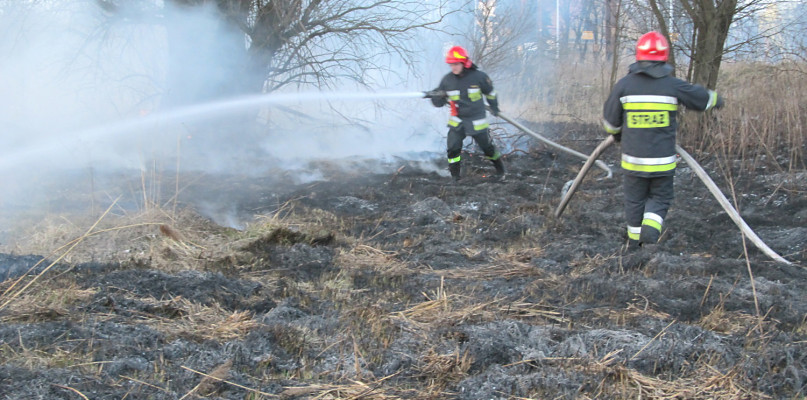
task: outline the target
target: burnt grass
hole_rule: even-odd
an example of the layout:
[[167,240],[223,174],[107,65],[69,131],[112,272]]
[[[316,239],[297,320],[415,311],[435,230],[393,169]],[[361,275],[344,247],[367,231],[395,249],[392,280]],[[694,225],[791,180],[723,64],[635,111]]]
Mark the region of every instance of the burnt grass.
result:
[[[322,180],[299,184],[286,183],[282,174],[262,178],[210,177],[184,193],[225,192],[240,214],[252,218],[249,228],[239,231],[210,223],[203,230],[186,227],[180,219],[151,236],[156,255],[115,261],[98,256],[95,261],[54,265],[35,284],[0,309],[0,399],[212,399],[454,398],[458,399],[637,398],[791,399],[807,396],[807,247],[805,172],[785,172],[773,165],[735,174],[733,186],[743,217],[765,242],[794,265],[776,264],[744,238],[692,171],[682,162],[676,175],[676,196],[659,246],[622,255],[625,236],[619,168],[611,180],[595,167],[560,219],[553,216],[564,183],[574,177],[582,161],[540,148],[507,155],[508,179],[502,183],[486,177],[494,168],[473,151],[465,155],[465,179],[454,185],[443,171],[442,159],[379,166],[357,162],[349,170],[321,162]],[[3,255],[1,260],[9,277],[20,275],[44,255]],[[729,186],[707,156],[705,165],[727,194]],[[3,303],[10,298],[12,278],[0,285]],[[614,166],[617,151],[612,147],[602,159]],[[43,270],[41,263],[21,285]],[[195,234],[204,246],[187,239]],[[594,148],[595,140],[577,145]]]

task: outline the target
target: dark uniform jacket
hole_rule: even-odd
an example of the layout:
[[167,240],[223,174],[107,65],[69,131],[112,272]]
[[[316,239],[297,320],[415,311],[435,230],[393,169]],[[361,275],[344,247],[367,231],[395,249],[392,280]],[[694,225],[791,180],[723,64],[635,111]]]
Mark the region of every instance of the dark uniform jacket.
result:
[[460,75],[449,73],[443,77],[437,89],[446,92],[448,98],[431,98],[434,107],[441,107],[448,103],[451,107],[451,117],[448,124],[451,127],[457,127],[463,124],[477,132],[488,128],[489,124],[486,118],[485,102],[483,100],[483,95],[493,111],[498,113],[498,103],[492,83],[488,75],[477,69],[475,64],[470,68],[464,69]]
[[677,116],[679,105],[702,112],[711,108],[717,103],[717,94],[698,85],[694,85],[670,75],[674,68],[663,62],[641,61],[630,65],[629,74],[617,82],[604,106],[604,125],[606,130],[622,142],[622,167],[628,174],[646,177],[674,175],[676,164],[675,138],[677,127]]

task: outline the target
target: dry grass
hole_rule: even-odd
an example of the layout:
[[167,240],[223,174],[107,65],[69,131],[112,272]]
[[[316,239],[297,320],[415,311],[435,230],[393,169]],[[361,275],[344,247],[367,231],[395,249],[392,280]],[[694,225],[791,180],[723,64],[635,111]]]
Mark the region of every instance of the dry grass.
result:
[[[530,248],[526,249],[512,250],[503,254],[495,254],[495,259],[493,264],[472,268],[464,267],[466,266],[441,271],[440,275],[445,278],[481,280],[501,278],[508,279],[522,277],[531,277],[538,278],[546,274],[542,271],[527,262],[533,258],[540,256],[543,250],[539,248]],[[467,257],[471,259],[476,257],[483,251],[467,248],[460,251]],[[427,273],[433,273],[433,270]]]
[[[692,112],[686,113],[679,130],[679,138],[684,148],[741,158],[744,168],[752,169],[760,164],[775,165],[777,156],[785,156],[786,169],[791,171],[805,168],[805,152],[807,148],[807,64],[800,62],[787,62],[776,64],[724,62],[721,68],[717,90],[727,101],[722,110],[705,114]],[[558,70],[554,79],[527,86],[533,89],[525,102],[513,102],[510,114],[532,121],[548,123],[578,122],[600,126],[602,105],[608,94],[610,65],[588,61],[584,63],[570,63],[568,67]],[[628,69],[622,65],[617,76],[622,77]],[[562,132],[566,136],[572,132]]]
[[108,214],[89,232],[84,232],[93,222],[86,216],[71,217],[47,215],[41,221],[23,226],[19,229],[20,235],[14,242],[0,247],[0,251],[16,254],[55,254],[67,244],[74,243],[78,237],[82,241],[63,256],[61,263],[72,264],[99,261],[112,263],[148,261],[157,268],[172,270],[191,269],[200,267],[199,258],[207,252],[207,247],[221,241],[221,237],[229,230],[216,225],[188,209],[181,210],[173,217],[160,208],[152,207],[140,213],[118,215]]
[[30,323],[61,318],[66,316],[72,318],[82,318],[78,315],[71,315],[72,307],[79,304],[85,304],[97,293],[98,289],[82,289],[74,282],[62,282],[56,281],[48,284],[35,290],[29,291],[13,299],[4,310],[3,314],[0,318],[0,322],[4,323],[19,322]]
[[647,298],[641,297],[643,298],[636,298],[623,309],[610,309],[604,310],[607,314],[608,319],[617,324],[624,325],[629,321],[644,319],[649,319],[668,320],[672,317],[669,314],[656,310],[653,304],[647,299]]
[[151,327],[171,337],[183,337],[204,340],[226,341],[240,339],[260,325],[248,311],[231,312],[222,308],[216,304],[209,306],[198,304],[178,296],[168,300],[160,300],[153,298],[131,298],[137,301],[146,304],[152,312],[141,312],[137,318],[137,322]]
[[322,230],[344,230],[347,223],[346,221],[332,213],[318,208],[309,208],[299,204],[299,199],[295,198],[287,201],[276,210],[268,214],[260,215],[256,216],[255,221],[249,224],[243,233],[243,238],[250,238],[263,235],[267,232],[282,227],[311,236],[316,236]]
[[300,386],[286,387],[278,397],[283,398],[300,398],[326,400],[343,399],[375,399],[379,400],[390,399],[415,398],[433,398],[415,390],[398,388],[388,385],[387,381],[395,375],[389,376],[367,382],[360,380],[352,380],[352,382],[344,384],[314,384],[306,386]]
[[771,398],[763,393],[747,389],[743,383],[744,377],[741,366],[737,366],[726,372],[721,371],[704,362],[699,362],[696,369],[675,380],[667,380],[646,375],[619,362],[617,357],[623,350],[617,349],[596,360],[585,358],[559,358],[549,357],[538,360],[525,360],[504,366],[508,367],[527,363],[538,369],[544,364],[550,364],[568,371],[577,371],[590,376],[604,376],[600,382],[596,391],[591,398],[615,398],[659,400],[692,399],[732,400],[741,399],[767,399]]
[[451,384],[456,383],[466,378],[474,360],[469,354],[467,350],[463,353],[457,347],[452,354],[441,354],[430,348],[428,352],[420,357],[415,368],[416,375],[427,382],[427,392],[432,395],[436,395],[442,392],[445,388]]
[[573,62],[555,70],[553,79],[543,79],[531,85],[523,85],[524,81],[519,81],[522,85],[513,91],[517,93],[524,92],[525,87],[530,89],[529,94],[525,96],[525,100],[520,102],[507,103],[506,111],[513,116],[535,121],[560,123],[573,122],[594,123],[601,119],[602,104],[606,100],[609,83],[610,62],[607,64],[590,60],[582,63]]
[[383,274],[396,275],[412,273],[413,271],[406,266],[406,264],[398,260],[396,252],[386,251],[364,244],[357,244],[349,250],[342,250],[337,255],[334,263],[341,268],[347,270],[371,270]]
[[726,98],[726,107],[713,115],[717,118],[710,126],[710,130],[699,135],[694,131],[686,135],[686,143],[695,148],[721,154],[731,155],[733,159],[740,158],[746,168],[752,169],[760,164],[771,165],[778,155],[787,157],[787,170],[804,169],[804,153],[807,142],[807,64],[787,62],[781,64],[723,63],[717,90]]
[[773,322],[763,320],[762,325],[764,326],[759,326],[761,322],[760,317],[738,311],[726,311],[721,303],[699,320],[697,324],[706,329],[714,331],[723,334],[732,335],[745,332],[754,327],[767,328]]
[[761,393],[747,389],[740,382],[743,374],[739,366],[725,373],[705,364],[690,377],[669,381],[644,375],[634,370],[618,366],[614,370],[615,379],[620,383],[621,388],[620,393],[628,398],[636,398],[662,400],[683,399],[704,399],[725,400],[748,399],[766,399],[771,398]]
[[391,318],[397,318],[424,329],[429,326],[438,327],[465,323],[470,321],[475,322],[493,321],[504,317],[559,322],[567,322],[560,312],[555,310],[550,306],[536,304],[522,300],[516,301],[509,301],[498,299],[480,302],[476,297],[447,293],[443,279],[441,279],[441,286],[431,294],[423,293],[426,300],[409,308],[394,314]]
[[584,258],[575,259],[569,263],[573,267],[568,276],[570,278],[576,278],[588,275],[601,268],[611,259],[616,256],[597,254],[593,256],[586,255]]
[[74,349],[67,349],[56,347],[45,349],[29,348],[22,343],[21,349],[15,349],[8,344],[4,344],[0,345],[0,356],[6,363],[19,365],[27,369],[34,370],[41,370],[51,368],[78,368],[90,374],[97,372],[98,367],[102,366],[104,362],[94,361],[94,355],[90,352],[78,351]]
[[200,382],[200,383],[180,398],[181,400],[197,394],[203,397],[208,397],[214,394],[222,382],[226,382],[229,377],[232,364],[232,360],[226,360],[225,362],[217,366],[208,374],[204,374],[191,370],[193,372],[200,373],[203,377]]
[[500,278],[506,279],[520,277],[539,277],[543,275],[542,271],[530,264],[508,262],[506,263],[499,263],[473,268],[457,268],[441,271],[440,275],[444,277],[456,279],[471,279],[482,280]]

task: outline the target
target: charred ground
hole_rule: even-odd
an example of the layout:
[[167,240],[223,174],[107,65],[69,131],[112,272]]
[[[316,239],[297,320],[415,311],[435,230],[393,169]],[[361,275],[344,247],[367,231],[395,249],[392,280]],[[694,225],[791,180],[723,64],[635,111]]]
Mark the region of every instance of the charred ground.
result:
[[[57,263],[26,291],[18,291],[33,275],[11,288],[13,280],[2,283],[0,318],[0,398],[96,399],[261,398],[447,398],[470,399],[543,398],[799,398],[807,394],[807,270],[805,173],[761,166],[726,183],[714,161],[706,167],[726,191],[733,186],[744,219],[773,249],[795,264],[775,264],[748,243],[694,174],[683,163],[676,176],[676,199],[659,247],[626,255],[619,253],[625,237],[618,167],[613,179],[603,179],[594,169],[560,220],[552,217],[564,183],[575,176],[580,160],[538,149],[507,156],[508,180],[500,183],[486,177],[493,168],[478,156],[467,154],[465,177],[458,185],[421,163],[402,161],[379,172],[377,165],[357,163],[350,168],[324,163],[311,166],[323,172],[323,180],[292,185],[279,173],[267,178],[205,177],[183,192],[187,199],[214,189],[227,193],[238,214],[252,219],[243,231],[222,227],[187,207],[170,219],[153,217],[153,222],[86,239],[87,248],[73,250],[74,261]],[[5,256],[3,263],[19,271],[37,262],[39,256]],[[617,152],[610,148],[603,159],[613,166]]]

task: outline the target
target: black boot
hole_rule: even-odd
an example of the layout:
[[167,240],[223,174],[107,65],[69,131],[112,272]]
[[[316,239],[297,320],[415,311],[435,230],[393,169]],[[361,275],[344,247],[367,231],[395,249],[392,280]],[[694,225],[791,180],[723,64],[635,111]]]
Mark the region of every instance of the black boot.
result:
[[495,167],[498,180],[503,181],[505,180],[506,173],[504,165],[500,157],[499,159],[492,160],[492,162]]
[[627,244],[623,245],[622,250],[622,254],[625,255],[633,253],[635,253],[641,249],[642,244],[639,240],[629,239],[628,238]]
[[461,162],[455,162],[449,164],[449,170],[454,181],[459,181],[461,176]]
[[641,231],[639,240],[644,244],[652,245],[657,244],[660,237],[660,231],[654,227],[648,226],[643,225]]

